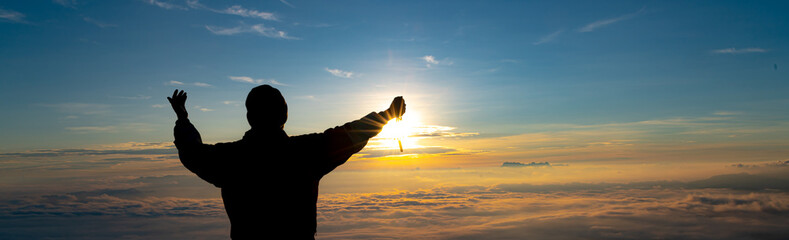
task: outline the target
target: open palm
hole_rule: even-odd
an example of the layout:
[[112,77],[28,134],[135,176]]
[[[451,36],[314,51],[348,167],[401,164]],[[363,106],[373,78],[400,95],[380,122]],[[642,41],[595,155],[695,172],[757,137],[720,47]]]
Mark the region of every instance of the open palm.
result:
[[180,119],[187,119],[188,115],[187,110],[186,112],[185,104],[187,97],[186,93],[182,90],[179,92],[177,88],[174,92],[172,97],[167,97],[167,98],[171,105],[179,120]]

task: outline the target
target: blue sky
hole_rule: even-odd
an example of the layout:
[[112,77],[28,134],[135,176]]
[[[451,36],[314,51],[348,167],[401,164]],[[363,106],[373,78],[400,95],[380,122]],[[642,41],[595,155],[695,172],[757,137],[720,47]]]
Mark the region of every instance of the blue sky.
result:
[[[281,90],[289,104],[289,119],[285,129],[292,136],[320,131],[386,108],[393,97],[404,96],[409,108],[401,123],[392,124],[360,152],[322,181],[319,209],[319,238],[330,239],[401,237],[412,238],[510,239],[584,236],[627,239],[672,238],[742,239],[755,232],[767,236],[786,236],[789,157],[789,21],[787,2],[689,1],[330,1],[273,0],[263,1],[155,0],[88,1],[84,0],[27,1],[7,0],[0,5],[0,239],[30,239],[52,237],[110,239],[138,236],[148,239],[213,239],[227,237],[227,221],[217,190],[182,168],[171,140],[175,116],[165,98],[176,88],[188,91],[187,110],[206,142],[235,141],[248,129],[243,102],[250,88],[267,83]],[[501,162],[521,162],[522,167],[504,168]],[[405,151],[400,153],[394,138],[401,136]],[[89,221],[91,229],[73,224]]]
[[[172,121],[169,111],[163,98],[174,88],[184,88],[190,93],[189,105],[214,110],[206,113],[193,108],[191,114],[212,141],[231,140],[244,131],[243,108],[222,102],[243,100],[251,84],[231,80],[233,75],[263,82],[276,81],[290,103],[291,118],[287,128],[293,135],[317,131],[381,108],[393,95],[405,95],[415,109],[434,113],[423,117],[434,123],[486,134],[522,133],[521,125],[548,123],[596,124],[708,115],[718,112],[744,112],[772,120],[785,119],[786,89],[785,54],[782,49],[787,40],[785,4],[779,2],[756,5],[734,2],[698,3],[669,2],[557,3],[502,2],[496,3],[468,2],[443,3],[362,1],[325,4],[314,2],[244,1],[229,3],[214,1],[127,1],[115,2],[65,1],[8,1],[3,3],[1,66],[3,112],[9,116],[2,120],[4,150],[73,146],[102,142],[165,141],[169,135],[151,133],[167,132]],[[352,73],[351,78],[333,76],[331,69]]]

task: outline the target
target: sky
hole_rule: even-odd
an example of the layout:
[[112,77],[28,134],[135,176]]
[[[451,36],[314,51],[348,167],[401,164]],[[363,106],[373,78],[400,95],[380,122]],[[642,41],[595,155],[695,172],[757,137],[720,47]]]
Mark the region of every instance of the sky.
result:
[[393,97],[404,96],[408,109],[401,122],[392,122],[359,153],[322,180],[318,209],[318,239],[612,239],[779,239],[789,234],[783,226],[789,223],[789,92],[789,4],[782,2],[698,1],[330,1],[273,0],[261,1],[156,0],[90,1],[86,0],[22,1],[0,1],[0,239],[228,239],[229,227],[218,191],[183,168],[171,140],[175,117],[166,99],[176,89],[186,90],[188,115],[207,143],[236,141],[248,130],[243,102],[250,89],[264,83],[280,89],[289,105],[289,117],[284,131],[293,136],[321,131],[387,108]]

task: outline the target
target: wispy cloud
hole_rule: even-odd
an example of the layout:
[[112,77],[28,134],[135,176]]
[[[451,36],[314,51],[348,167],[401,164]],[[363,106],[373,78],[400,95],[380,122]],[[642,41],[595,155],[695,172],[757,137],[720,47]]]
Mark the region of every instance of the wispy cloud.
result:
[[66,127],[66,131],[67,130],[80,133],[86,133],[107,132],[113,132],[117,129],[116,128],[115,126],[82,126],[78,127]]
[[240,106],[241,102],[239,101],[232,101],[229,100],[221,102],[226,105]]
[[533,45],[539,45],[545,43],[550,42],[557,38],[564,30],[558,30],[541,38],[536,42],[533,43]]
[[714,115],[723,116],[727,116],[738,115],[742,114],[741,112],[723,111],[717,111],[713,113]]
[[279,1],[286,5],[292,8],[296,8],[295,6],[285,0],[281,0]]
[[313,101],[318,100],[315,96],[311,95],[308,95],[304,96],[298,96],[294,98],[300,99],[309,100]]
[[278,20],[276,16],[272,13],[259,11],[255,10],[246,9],[238,5],[235,5],[221,11],[220,12],[222,13],[252,18],[258,18],[268,20]]
[[741,49],[731,48],[728,48],[724,49],[719,49],[713,50],[710,52],[717,54],[733,54],[752,53],[763,53],[768,51],[768,50],[760,48],[747,48]]
[[355,73],[348,71],[344,71],[339,69],[335,69],[325,68],[325,70],[335,76],[345,78],[351,78],[353,77]]
[[192,107],[194,108],[192,109],[196,109],[203,112],[207,112],[214,111],[214,109],[211,109],[204,106],[196,105]]
[[578,32],[591,32],[599,28],[615,23],[632,18],[636,16],[637,16],[645,11],[645,8],[642,8],[636,12],[624,15],[619,17],[608,19],[599,20],[588,24],[582,28],[578,29]]
[[24,20],[25,16],[25,15],[19,12],[18,12],[11,10],[1,9],[0,7],[0,19],[2,19],[8,21],[16,22],[21,23],[28,23]]
[[262,24],[251,25],[245,25],[241,25],[236,27],[231,28],[227,28],[207,25],[205,26],[207,30],[217,35],[234,35],[244,33],[256,33],[263,36],[271,38],[276,38],[292,40],[298,40],[301,38],[289,36],[286,32],[278,30],[272,27],[267,27]]
[[230,80],[241,82],[255,84],[261,85],[259,84],[269,84],[283,86],[288,86],[288,85],[277,81],[274,79],[254,79],[250,77],[244,76],[229,76]]
[[83,19],[84,21],[95,25],[101,28],[117,27],[117,25],[115,24],[111,24],[103,22],[87,17],[83,17]]
[[247,9],[239,5],[234,5],[225,9],[217,9],[211,8],[203,4],[196,0],[187,1],[187,5],[191,8],[196,9],[203,9],[218,13],[234,15],[250,18],[257,18],[267,20],[278,21],[278,19],[274,13],[260,11],[251,9]]
[[180,86],[193,85],[199,87],[212,87],[212,85],[210,84],[201,82],[187,83],[179,81],[172,80],[164,84],[174,86]]
[[150,96],[142,95],[138,95],[136,96],[114,96],[114,97],[122,99],[133,100],[145,100],[153,98]]
[[61,5],[65,7],[74,8],[76,8],[77,2],[76,0],[53,0],[54,3]]
[[51,108],[55,109],[56,111],[71,115],[77,114],[88,115],[99,115],[108,113],[110,110],[110,105],[106,104],[84,103],[59,103],[57,104],[41,104],[40,106]]
[[157,0],[141,0],[152,5],[162,8],[170,10],[171,9],[183,10],[187,10],[187,8],[182,6],[170,3]]

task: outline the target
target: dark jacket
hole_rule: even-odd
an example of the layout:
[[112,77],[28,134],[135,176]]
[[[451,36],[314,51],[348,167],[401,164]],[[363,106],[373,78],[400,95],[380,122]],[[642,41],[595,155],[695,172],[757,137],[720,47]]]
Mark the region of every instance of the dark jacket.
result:
[[241,140],[227,143],[203,144],[199,133],[188,120],[177,120],[175,128],[175,144],[178,149],[180,159],[183,165],[202,179],[221,189],[224,205],[231,223],[231,239],[260,239],[272,236],[288,236],[282,239],[313,239],[316,231],[316,206],[319,182],[321,178],[346,161],[365,146],[368,140],[378,134],[389,118],[383,113],[369,113],[363,118],[319,133],[290,137],[281,129],[262,131],[254,129],[247,131]]

